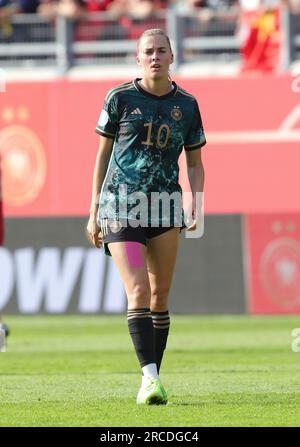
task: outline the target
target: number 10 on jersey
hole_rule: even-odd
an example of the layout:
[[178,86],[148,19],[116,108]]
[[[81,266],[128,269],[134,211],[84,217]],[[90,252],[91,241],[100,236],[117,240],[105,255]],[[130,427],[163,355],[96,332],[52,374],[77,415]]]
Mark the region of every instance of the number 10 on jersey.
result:
[[[170,134],[170,129],[168,125],[166,124],[161,124],[158,130],[156,141],[157,146],[161,149],[165,149],[168,143]],[[146,141],[142,141],[142,145],[143,144],[150,146],[154,146],[152,145],[154,144],[152,140],[153,136],[152,131],[153,124],[154,123],[150,122],[144,124],[144,127],[148,128],[147,131],[147,137]],[[164,128],[165,132],[163,133]]]

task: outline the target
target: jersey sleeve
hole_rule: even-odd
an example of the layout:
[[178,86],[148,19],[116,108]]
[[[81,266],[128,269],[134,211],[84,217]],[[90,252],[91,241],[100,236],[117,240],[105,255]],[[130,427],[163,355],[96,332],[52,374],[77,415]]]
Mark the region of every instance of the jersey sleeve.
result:
[[110,98],[108,94],[104,102],[104,105],[99,118],[96,128],[96,132],[99,134],[109,138],[114,138],[116,134],[117,130],[118,123],[117,102],[117,95],[110,96]]
[[192,116],[192,123],[186,136],[184,144],[185,151],[190,151],[195,150],[200,148],[206,144],[206,140],[205,136],[201,117],[197,101],[195,99],[194,104],[194,110]]

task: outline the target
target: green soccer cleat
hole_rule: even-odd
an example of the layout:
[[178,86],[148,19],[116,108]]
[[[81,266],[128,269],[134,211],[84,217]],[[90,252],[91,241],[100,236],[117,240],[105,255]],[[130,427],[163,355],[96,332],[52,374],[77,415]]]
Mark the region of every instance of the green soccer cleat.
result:
[[149,378],[148,384],[141,386],[137,396],[137,401],[136,399],[137,404],[154,405],[165,405],[168,403],[167,394],[164,388],[159,379]]

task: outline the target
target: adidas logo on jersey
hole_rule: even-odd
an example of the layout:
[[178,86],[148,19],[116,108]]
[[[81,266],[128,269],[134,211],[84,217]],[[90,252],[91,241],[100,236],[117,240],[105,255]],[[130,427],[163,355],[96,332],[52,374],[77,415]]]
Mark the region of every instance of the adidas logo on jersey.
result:
[[137,108],[130,113],[132,114],[142,114],[142,113],[139,108]]

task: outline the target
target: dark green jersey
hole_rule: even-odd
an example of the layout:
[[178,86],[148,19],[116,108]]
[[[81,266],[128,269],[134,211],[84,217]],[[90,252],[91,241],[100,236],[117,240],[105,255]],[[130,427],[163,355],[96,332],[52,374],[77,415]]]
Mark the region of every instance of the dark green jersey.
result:
[[[105,99],[104,105],[96,129],[99,134],[114,139],[111,157],[101,191],[99,213],[99,218],[127,218],[129,212],[139,201],[127,200],[130,194],[136,198],[141,192],[148,197],[154,192],[171,194],[175,192],[182,193],[178,180],[179,172],[178,159],[183,148],[187,151],[199,149],[206,143],[201,117],[196,99],[173,82],[173,90],[162,96],[157,96],[143,90],[136,79],[132,82],[125,83],[110,90]],[[153,221],[149,215],[149,225]]]

